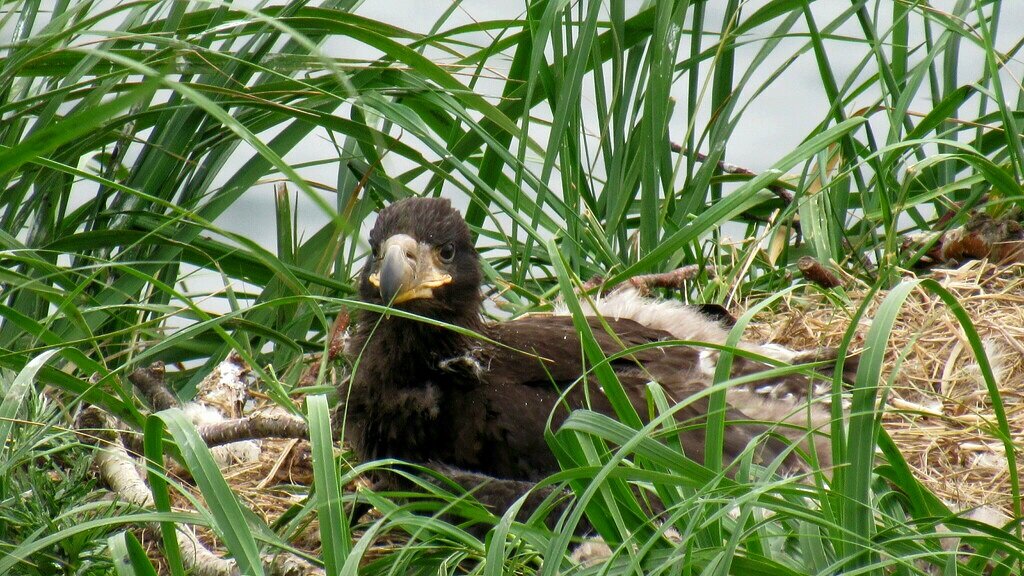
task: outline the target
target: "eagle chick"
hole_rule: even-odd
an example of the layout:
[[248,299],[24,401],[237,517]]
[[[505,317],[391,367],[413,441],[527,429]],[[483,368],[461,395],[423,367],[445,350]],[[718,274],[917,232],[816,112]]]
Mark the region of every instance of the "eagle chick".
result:
[[[612,405],[585,367],[580,337],[568,315],[536,315],[498,323],[485,323],[482,318],[481,268],[467,223],[445,198],[409,198],[382,209],[368,239],[372,253],[357,281],[361,300],[423,317],[429,321],[363,310],[346,351],[357,367],[343,392],[345,436],[361,460],[392,458],[433,467],[475,483],[482,477],[510,483],[496,501],[486,502],[486,491],[476,491],[477,498],[501,511],[526,487],[560,469],[544,438],[547,426],[557,429],[573,410],[585,408],[612,415]],[[660,302],[624,293],[598,300],[589,323],[599,346],[608,357],[639,345],[680,338],[724,343],[727,332],[717,321],[681,304]],[[638,413],[647,414],[645,390],[649,381],[657,381],[675,402],[683,400],[711,383],[717,351],[687,346],[662,346],[632,352],[610,363]],[[727,463],[736,457],[769,428],[749,422],[758,419],[757,407],[768,407],[773,420],[785,419],[780,412],[798,414],[795,399],[781,409],[763,390],[770,389],[777,398],[808,388],[805,378],[789,376],[738,389],[727,398],[745,399],[743,410],[728,408],[724,448]],[[680,437],[685,455],[700,462],[704,457],[705,433],[699,424],[706,416],[707,400],[693,402],[679,410],[676,418],[687,427]],[[796,354],[784,349],[745,344],[742,348],[789,362]],[[769,366],[737,356],[733,375],[760,372]],[[763,439],[762,458],[773,458],[786,447],[778,438]],[[435,324],[433,320],[482,334],[482,339]],[[806,412],[790,420],[807,424]]]

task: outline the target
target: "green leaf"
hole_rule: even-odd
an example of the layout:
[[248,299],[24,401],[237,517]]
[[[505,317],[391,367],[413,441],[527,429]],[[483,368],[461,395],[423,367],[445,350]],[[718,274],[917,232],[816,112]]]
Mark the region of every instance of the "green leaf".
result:
[[352,548],[349,521],[342,508],[341,487],[336,460],[334,456],[334,437],[331,431],[330,418],[326,397],[320,395],[307,397],[307,415],[309,423],[314,481],[317,497],[317,513],[321,526],[320,530],[325,570],[331,574],[339,573],[341,567],[345,565]]
[[115,570],[119,576],[157,576],[157,571],[147,556],[145,550],[131,532],[121,532],[109,537],[108,543]]
[[263,567],[255,539],[236,496],[228,485],[210,451],[198,434],[194,426],[180,409],[173,408],[157,413],[156,417],[162,420],[171,434],[184,462],[204,497],[211,517],[211,527],[222,541],[243,574],[263,575]]
[[35,161],[37,157],[46,156],[63,145],[85,136],[98,127],[110,121],[115,114],[148,97],[152,94],[157,84],[151,81],[137,88],[128,91],[108,101],[73,114],[59,121],[40,129],[14,147],[6,146],[0,147],[0,176],[11,173],[25,164]]
[[0,406],[0,456],[7,445],[13,425],[18,421],[17,414],[25,399],[33,388],[34,381],[39,370],[56,354],[61,350],[52,349],[35,356],[17,375],[4,391],[4,396]]

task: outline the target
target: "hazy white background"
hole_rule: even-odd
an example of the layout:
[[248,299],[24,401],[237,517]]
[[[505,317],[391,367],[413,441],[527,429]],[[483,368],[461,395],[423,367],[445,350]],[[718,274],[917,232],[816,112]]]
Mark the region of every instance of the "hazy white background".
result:
[[[820,123],[829,107],[812,53],[806,52],[761,94],[751,101],[729,143],[726,161],[757,171],[765,169],[810,135],[814,127]],[[369,0],[360,6],[356,13],[425,34],[451,5],[447,2],[421,2],[405,0]],[[271,246],[274,237],[265,224],[273,221],[272,186],[268,184],[253,190],[217,224]],[[523,3],[491,0],[466,0],[450,17],[442,29],[483,21],[521,18],[524,10]],[[868,53],[864,44],[831,40],[826,45],[837,81],[842,85]],[[1003,51],[1019,42],[1024,34],[1024,0],[1004,1],[996,44]],[[778,44],[769,62],[761,65],[742,100],[749,101],[749,93],[805,43],[796,39],[788,39]],[[321,47],[326,55],[341,58],[375,58],[381,54],[358,43],[335,38]],[[978,78],[984,63],[982,52],[964,41],[961,48],[961,83]],[[287,157],[295,163],[321,158],[329,160],[334,151],[324,138],[319,146],[312,138]],[[847,0],[825,0],[812,3],[812,8],[820,27],[851,6]],[[328,218],[306,199],[299,199],[300,217],[312,231],[322,225]],[[337,163],[328,163],[302,172],[307,178],[333,186],[337,180]],[[736,74],[741,75],[761,46],[756,35],[737,51]],[[677,104],[676,119],[669,129],[673,140],[682,141],[687,129],[684,110]],[[1004,80],[1020,87],[1024,72],[1024,63],[1018,60],[1009,65]],[[708,2],[706,27],[717,26],[722,20],[722,3]],[[862,33],[854,18],[836,33],[861,38]],[[867,93],[857,105],[846,109],[848,114],[875,101],[878,93]],[[673,96],[681,103],[686,101],[686,86],[680,81],[673,89]],[[501,85],[484,81],[478,84],[478,90],[496,95]],[[930,3],[937,10],[950,10],[955,0],[938,0]],[[743,14],[752,14],[764,1],[744,2]],[[385,168],[391,174],[400,173],[404,167],[392,158]],[[451,55],[426,52],[440,62],[452,62]],[[583,94],[584,102],[593,105],[592,88],[586,85]],[[482,33],[466,39],[482,44],[488,42],[488,35]],[[912,29],[911,45],[921,40],[921,29]],[[537,123],[531,125],[532,134],[538,138],[544,135]],[[711,68],[705,63],[703,82],[710,82]],[[627,14],[635,13],[641,2],[634,2]],[[919,102],[921,110],[930,109],[930,102]],[[491,72],[502,74],[504,69],[492,67]],[[539,107],[533,113],[544,116],[545,111]],[[558,183],[556,178],[548,184],[557,189]],[[770,25],[760,33],[771,33]],[[890,6],[885,6],[883,13],[892,11]],[[804,30],[799,23],[793,31]],[[495,60],[497,67],[506,62]]]
[[[752,102],[749,95],[772,73],[806,43],[800,39],[788,39],[777,45],[769,61],[761,64],[740,100],[748,107],[729,141],[726,161],[758,172],[768,167],[810,135],[814,127],[821,122],[829,106],[824,93],[813,54],[806,51]],[[273,250],[275,237],[270,224],[274,222],[273,182],[258,184],[215,223],[229,231],[239,233]],[[356,13],[420,33],[427,33],[451,6],[450,1],[368,0],[359,5]],[[285,158],[295,166],[320,160],[321,164],[299,170],[305,178],[333,188],[338,180],[338,157],[325,132],[314,132]],[[464,0],[440,28],[445,29],[484,21],[522,18],[525,8],[524,2],[500,0]],[[830,63],[841,86],[868,54],[864,44],[834,39],[825,41]],[[1004,51],[1024,38],[1024,0],[1004,0],[997,35],[997,47]],[[327,57],[372,60],[382,54],[357,42],[334,37],[320,48]],[[735,75],[743,74],[762,45],[763,35],[772,33],[774,22],[744,38],[744,44],[737,49]],[[966,41],[961,43],[960,64],[960,84],[978,78],[985,61],[982,52]],[[308,236],[329,220],[308,198],[300,196],[296,208],[303,236]],[[683,141],[686,131],[686,85],[680,81],[672,92],[678,103],[669,133],[674,141]],[[810,4],[820,28],[852,5],[848,0],[820,0]],[[0,5],[0,48],[11,40],[15,18],[8,17],[21,3]],[[1024,77],[1024,63],[1017,59],[1008,65],[1003,78],[1008,93],[1014,93]],[[707,2],[706,29],[720,28],[723,2]],[[879,34],[886,32],[882,14],[891,13],[893,7],[885,0],[866,2],[870,11],[880,6]],[[501,82],[483,80],[475,88],[483,94],[497,97]],[[863,36],[856,19],[850,19],[835,35]],[[389,174],[399,174],[406,168],[395,155],[390,155],[383,168]],[[876,101],[878,93],[865,93],[860,102],[846,108],[847,114]],[[487,74],[502,75],[509,61],[494,57]],[[491,40],[485,32],[466,35],[461,39],[483,46]],[[753,0],[743,3],[743,15],[752,14],[768,0]],[[452,55],[430,50],[425,54],[440,63],[454,62]],[[957,0],[932,0],[929,5],[938,10],[951,10]],[[533,122],[530,135],[543,143],[545,127]],[[584,106],[594,106],[592,86],[583,85]],[[701,132],[708,115],[706,105],[698,113],[697,134]],[[702,64],[702,90],[711,78],[711,64]],[[253,154],[243,143],[234,156],[239,162]],[[84,182],[80,202],[91,196],[96,186]],[[922,32],[919,27],[911,29],[911,46],[921,41]],[[635,14],[644,2],[628,1],[627,15]],[[263,3],[252,0],[241,0],[230,4],[254,8]],[[543,105],[532,110],[534,116],[549,116]],[[916,102],[917,109],[929,110],[930,102]],[[274,132],[259,134],[264,141],[270,141]],[[884,122],[882,114],[872,116],[872,123]],[[56,0],[41,0],[44,10]],[[600,128],[592,123],[588,128],[595,135]],[[548,184],[558,191],[558,177]],[[676,59],[686,59],[685,46]],[[583,115],[596,122],[597,113]],[[885,134],[886,126],[878,125],[879,134]],[[324,197],[330,205],[334,201],[326,192]],[[210,0],[210,5],[221,5],[220,0]],[[801,21],[792,32],[803,30]],[[114,6],[117,0],[100,0]],[[347,114],[346,104],[337,113]],[[118,22],[108,22],[112,30]],[[230,174],[230,166],[221,173]]]

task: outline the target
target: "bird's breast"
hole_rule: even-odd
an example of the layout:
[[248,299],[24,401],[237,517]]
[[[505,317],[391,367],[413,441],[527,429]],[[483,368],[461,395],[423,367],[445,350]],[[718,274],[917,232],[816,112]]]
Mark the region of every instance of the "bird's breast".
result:
[[443,378],[439,381],[429,380],[417,385],[366,396],[367,401],[349,404],[346,423],[346,435],[361,460],[392,458],[421,463],[436,461],[461,464],[478,459],[486,444],[488,411],[484,398],[466,393],[464,387]]

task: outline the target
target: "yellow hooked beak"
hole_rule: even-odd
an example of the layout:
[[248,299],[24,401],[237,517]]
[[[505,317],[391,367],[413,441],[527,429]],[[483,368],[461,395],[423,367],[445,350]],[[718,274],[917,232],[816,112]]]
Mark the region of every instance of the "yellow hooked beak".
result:
[[419,243],[413,238],[404,234],[398,234],[385,240],[381,246],[382,257],[375,271],[370,274],[369,282],[379,289],[382,300],[386,303],[393,305],[416,299],[433,298],[433,289],[450,283],[452,279],[451,275],[441,270],[435,250],[427,244]]

